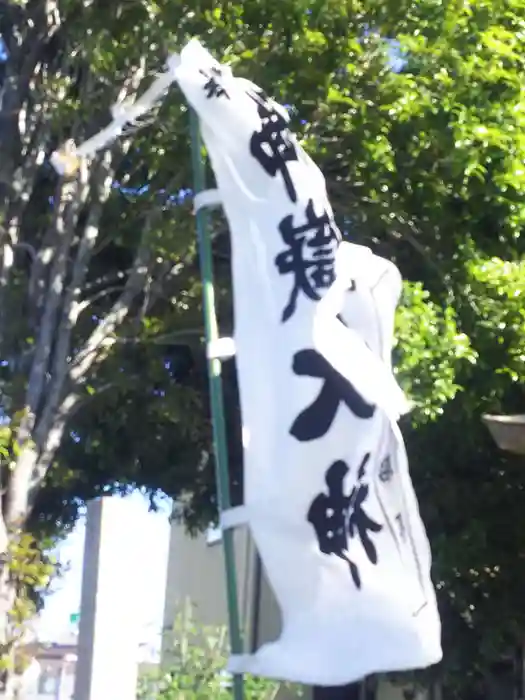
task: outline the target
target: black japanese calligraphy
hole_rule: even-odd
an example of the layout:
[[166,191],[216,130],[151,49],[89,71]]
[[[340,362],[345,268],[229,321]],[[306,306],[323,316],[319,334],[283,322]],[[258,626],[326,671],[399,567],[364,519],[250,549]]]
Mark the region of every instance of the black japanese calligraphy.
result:
[[362,586],[362,580],[358,567],[349,555],[349,540],[357,539],[364,550],[369,561],[376,566],[378,559],[377,550],[371,535],[377,535],[384,527],[371,518],[364,509],[369,495],[369,485],[363,483],[366,465],[371,455],[367,452],[359,467],[356,484],[347,496],[344,491],[344,480],[349,471],[347,464],[341,460],[334,462],[326,472],[325,480],[327,487],[327,493],[320,493],[313,500],[307,514],[307,520],[313,526],[320,550],[323,554],[336,556],[344,560],[348,565],[353,582],[359,590]]
[[255,101],[261,121],[261,130],[253,133],[250,140],[250,153],[272,178],[281,173],[288,196],[292,202],[297,202],[297,194],[288,169],[288,162],[298,160],[298,154],[294,139],[288,128],[288,122],[284,116],[274,108],[261,90],[256,92],[251,91],[246,94]]
[[375,414],[376,406],[367,402],[357,391],[350,381],[343,377],[318,351],[311,349],[303,349],[294,354],[292,368],[294,373],[299,376],[307,376],[321,379],[323,383],[320,391],[314,402],[302,411],[294,421],[289,431],[291,435],[301,442],[307,442],[324,436],[331,426],[341,403],[345,404],[356,417],[363,419],[369,419]]
[[296,310],[297,301],[300,291],[313,301],[321,299],[320,291],[328,289],[335,280],[335,254],[341,239],[340,233],[331,216],[326,210],[320,215],[315,214],[313,202],[310,198],[305,211],[306,221],[295,227],[292,215],[285,216],[279,225],[280,234],[287,248],[276,256],[275,262],[280,275],[292,274],[294,282],[288,303],[283,312],[282,321],[288,320]]
[[223,97],[230,98],[227,92],[220,82],[220,78],[222,77],[222,70],[216,67],[213,67],[207,72],[202,69],[198,70],[207,80],[203,87],[206,94],[207,99]]

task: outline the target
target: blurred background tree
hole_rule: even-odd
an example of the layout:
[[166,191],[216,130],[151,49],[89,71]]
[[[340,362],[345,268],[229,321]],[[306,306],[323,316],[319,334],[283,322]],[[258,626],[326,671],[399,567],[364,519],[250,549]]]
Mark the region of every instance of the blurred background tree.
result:
[[[431,537],[444,626],[445,660],[438,670],[463,694],[483,675],[486,664],[520,640],[525,624],[525,607],[520,585],[525,569],[524,471],[522,461],[498,452],[479,420],[483,412],[522,411],[525,347],[523,235],[525,174],[524,0],[437,3],[433,0],[299,0],[191,3],[145,0],[41,3],[34,0],[0,0],[0,26],[5,58],[0,68],[0,248],[0,379],[2,419],[13,431],[2,473],[2,551],[26,531],[38,540],[69,531],[84,501],[104,492],[146,487],[153,495],[158,488],[181,501],[184,520],[193,529],[209,524],[216,511],[198,266],[189,192],[191,179],[186,109],[175,87],[140,130],[130,128],[116,144],[92,160],[74,180],[59,180],[47,161],[51,151],[70,137],[79,142],[108,122],[111,104],[144,88],[170,51],[197,35],[216,55],[290,107],[293,124],[302,143],[323,170],[336,216],[345,234],[397,263],[407,283],[398,318],[397,372],[416,408],[403,426],[423,515]],[[221,322],[225,334],[232,326],[227,225],[216,216],[212,231]],[[242,458],[234,362],[224,367],[234,499],[242,494]],[[8,616],[17,598],[5,564],[0,584],[0,629],[7,644]]]

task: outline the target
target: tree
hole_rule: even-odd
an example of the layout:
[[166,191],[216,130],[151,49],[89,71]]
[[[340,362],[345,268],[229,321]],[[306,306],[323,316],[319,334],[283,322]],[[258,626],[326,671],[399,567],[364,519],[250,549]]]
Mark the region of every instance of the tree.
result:
[[[457,363],[454,376],[433,372],[432,327],[411,312],[400,314],[400,376],[420,407],[422,393],[438,404],[438,419],[429,423],[419,409],[413,415],[413,429],[407,429],[408,446],[419,498],[432,541],[444,624],[445,663],[439,670],[452,674],[460,695],[486,673],[488,664],[520,641],[525,622],[522,598],[517,589],[522,576],[524,475],[521,460],[499,453],[481,425],[481,413],[522,411],[525,372],[523,295],[525,288],[523,228],[524,161],[522,73],[525,51],[521,26],[524,3],[516,2],[435,5],[426,1],[384,5],[384,13],[367,41],[378,50],[373,81],[363,42],[356,42],[357,57],[332,81],[326,101],[324,127],[308,126],[307,139],[312,152],[320,153],[323,170],[328,173],[335,207],[351,223],[353,235],[395,260],[408,280],[423,281],[432,301],[452,315],[470,343],[469,362]],[[397,40],[399,53],[406,61],[398,72],[389,69],[380,55],[381,36]],[[456,396],[446,395],[454,383],[461,390]],[[337,140],[338,150],[329,148]]]
[[[189,35],[201,36],[209,47],[292,109],[295,128],[327,178],[330,196],[343,231],[399,264],[407,283],[398,323],[398,374],[415,404],[411,425],[405,426],[414,477],[433,543],[445,632],[446,671],[470,682],[489,660],[514,643],[525,623],[521,592],[524,477],[517,459],[498,453],[480,423],[481,412],[520,409],[524,374],[523,160],[523,0],[477,0],[475,4],[365,0],[350,3],[339,0],[193,4],[140,0],[110,3],[64,0],[60,4],[0,0],[0,27],[9,55],[2,77],[0,180],[3,254],[0,281],[0,346],[3,359],[2,407],[15,432],[2,472],[4,543],[26,526],[52,533],[57,521],[72,522],[79,500],[119,484],[161,487],[184,499],[186,516],[193,526],[209,521],[215,506],[197,268],[190,203],[177,195],[191,187],[186,118],[175,88],[155,115],[155,125],[127,134],[85,166],[74,180],[59,181],[46,163],[47,154],[72,135],[78,142],[108,121],[110,105],[135,91],[160,65],[170,47],[180,47]],[[213,233],[222,315],[226,328],[231,317],[224,222],[218,219]],[[238,494],[241,481],[234,374],[230,366],[228,382],[233,473]],[[0,631],[15,593],[3,574]]]
[[[154,113],[159,129],[129,130],[107,150],[82,162],[79,170],[60,180],[48,163],[50,152],[70,139],[80,142],[108,121],[112,105],[134,97],[160,67],[170,46],[181,46],[190,35],[208,35],[208,44],[245,62],[241,69],[249,73],[277,48],[283,58],[291,45],[291,28],[300,29],[307,6],[298,1],[277,8],[265,3],[248,8],[204,1],[200,5],[148,0],[110,3],[69,0],[0,0],[0,31],[2,38],[0,129],[0,331],[2,418],[9,426],[8,448],[2,456],[2,491],[0,521],[0,552],[5,552],[28,529],[40,535],[56,533],[57,522],[70,523],[79,500],[121,483],[149,483],[145,467],[131,451],[125,462],[127,470],[117,470],[115,461],[78,471],[68,458],[67,448],[80,438],[84,454],[97,449],[97,434],[92,424],[86,432],[86,418],[94,404],[103,413],[109,409],[116,428],[114,396],[125,402],[133,386],[140,386],[141,356],[148,359],[148,372],[155,376],[164,355],[148,343],[168,326],[171,334],[194,335],[199,289],[190,205],[181,195],[190,185],[186,116],[175,93]],[[166,417],[165,425],[173,425],[172,412],[179,410],[177,453],[192,461],[199,452],[205,463],[209,439],[209,425],[192,425],[192,410],[199,401],[199,369],[185,382],[177,383],[170,405],[149,402],[143,419]],[[5,562],[0,571],[0,643],[10,646],[17,589]],[[335,22],[340,32],[348,13],[346,8],[327,13],[328,28]],[[261,27],[287,28],[284,47],[273,28],[261,42]],[[188,470],[173,490],[182,485],[195,494]],[[346,48],[342,38],[331,63],[335,68]],[[203,479],[201,493],[205,501],[211,490]]]
[[[104,376],[103,366],[113,354],[117,331],[134,343],[149,310],[160,298],[173,307],[171,319],[183,319],[187,303],[177,303],[180,288],[189,296],[193,282],[184,281],[192,268],[192,247],[189,242],[190,224],[178,223],[184,208],[173,206],[172,194],[179,191],[186,172],[165,173],[158,161],[170,140],[170,133],[162,130],[136,141],[132,150],[129,135],[95,158],[84,162],[74,177],[58,179],[46,159],[55,148],[71,136],[80,141],[106,121],[112,104],[133,94],[159,65],[157,53],[142,59],[143,47],[163,43],[166,31],[156,3],[111,4],[73,2],[12,2],[0,1],[0,27],[6,58],[1,71],[0,146],[2,157],[0,168],[0,344],[2,360],[2,419],[9,424],[10,437],[2,454],[2,492],[0,522],[0,551],[4,553],[0,576],[0,643],[5,651],[16,637],[17,586],[5,555],[30,527],[41,535],[42,513],[36,509],[43,486],[57,484],[56,455],[72,417],[113,387],[115,378]],[[173,129],[184,119],[177,112]],[[60,477],[67,489],[68,471]],[[96,473],[87,478],[93,485]]]
[[[225,672],[228,654],[227,629],[219,626],[205,626],[197,625],[193,618],[193,608],[187,600],[174,621],[172,643],[167,652],[170,662],[169,670],[150,674],[139,679],[138,700],[177,700],[182,697],[188,700],[206,700],[210,699],[225,700],[231,697],[230,681]],[[297,698],[301,696],[300,689],[293,685],[247,675],[244,686],[244,693],[246,700],[275,700],[281,687],[293,689]]]

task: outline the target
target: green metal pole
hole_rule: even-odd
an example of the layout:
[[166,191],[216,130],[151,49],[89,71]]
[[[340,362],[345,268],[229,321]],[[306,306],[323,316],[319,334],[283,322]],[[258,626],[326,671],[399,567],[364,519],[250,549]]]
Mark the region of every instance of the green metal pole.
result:
[[[231,507],[230,494],[228,460],[221,371],[221,360],[216,358],[208,358],[208,366],[215,459],[219,507],[221,512]],[[209,231],[209,216],[206,208],[201,208],[196,215],[197,230],[203,291],[203,302],[206,339],[207,343],[216,341],[219,337],[215,305],[212,255]],[[239,615],[233,531],[228,529],[223,532],[223,540],[229,625],[231,649],[233,654],[241,654],[243,649]],[[205,169],[198,119],[194,111],[190,108],[190,130],[192,161],[195,195],[205,189]],[[243,700],[243,677],[237,674],[233,679],[233,692],[235,700]]]

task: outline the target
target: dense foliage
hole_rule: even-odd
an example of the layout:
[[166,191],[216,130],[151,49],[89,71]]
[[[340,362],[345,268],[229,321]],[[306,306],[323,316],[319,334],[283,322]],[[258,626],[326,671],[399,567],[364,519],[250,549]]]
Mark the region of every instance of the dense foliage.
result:
[[[169,664],[165,670],[148,674],[139,679],[138,700],[210,700],[228,700],[231,696],[231,678],[224,671],[228,656],[228,638],[226,628],[200,625],[195,622],[191,604],[188,600],[177,616],[170,637],[171,644],[165,649]],[[247,676],[244,681],[244,700],[276,700],[279,690],[284,687],[294,691],[293,697],[301,697],[300,689],[295,686],[265,679]]]
[[[200,289],[190,202],[183,195],[191,185],[187,114],[175,88],[141,131],[132,131],[82,169],[74,181],[59,181],[47,162],[50,151],[70,137],[79,142],[108,121],[111,104],[141,90],[171,50],[196,34],[214,52],[291,108],[294,125],[304,145],[324,171],[333,207],[345,233],[398,263],[407,282],[398,320],[397,369],[415,408],[405,429],[414,478],[433,544],[444,622],[446,660],[441,668],[471,686],[485,663],[517,642],[525,625],[525,605],[519,586],[525,572],[524,472],[518,459],[499,453],[481,425],[481,413],[522,411],[525,356],[525,275],[523,226],[525,221],[525,94],[522,83],[525,54],[525,1],[509,0],[437,3],[433,0],[299,0],[185,3],[171,0],[81,1],[0,0],[0,28],[9,57],[1,70],[0,157],[0,326],[2,411],[6,418],[21,417],[2,473],[4,548],[20,528],[48,536],[73,522],[82,501],[107,489],[144,486],[181,497],[188,524],[196,528],[214,517],[215,505],[205,361],[202,350]],[[221,324],[226,331],[231,325],[227,233],[219,217],[213,223]],[[240,448],[234,367],[226,366],[226,389],[235,497],[240,495]]]

